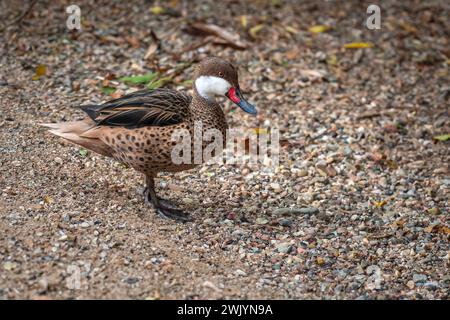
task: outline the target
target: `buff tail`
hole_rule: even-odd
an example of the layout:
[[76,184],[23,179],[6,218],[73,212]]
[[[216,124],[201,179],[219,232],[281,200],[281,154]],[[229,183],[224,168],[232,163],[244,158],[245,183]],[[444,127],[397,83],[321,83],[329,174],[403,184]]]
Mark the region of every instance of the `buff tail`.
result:
[[41,123],[40,125],[52,129],[48,131],[56,135],[61,137],[73,143],[100,154],[105,156],[112,157],[112,149],[100,139],[99,130],[96,130],[95,124],[92,120],[88,119],[86,120],[69,122],[57,123]]

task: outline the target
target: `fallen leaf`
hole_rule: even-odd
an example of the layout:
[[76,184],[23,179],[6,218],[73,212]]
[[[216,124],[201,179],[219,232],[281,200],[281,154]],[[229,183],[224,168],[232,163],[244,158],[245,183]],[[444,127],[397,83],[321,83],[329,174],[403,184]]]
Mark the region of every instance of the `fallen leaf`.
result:
[[81,157],[86,157],[88,153],[88,150],[82,148],[82,149],[79,150],[79,153]]
[[8,262],[10,261],[6,262],[3,265],[4,270],[9,271],[14,270],[17,266],[17,264],[13,262]]
[[123,45],[126,41],[123,37],[119,37],[108,35],[106,36],[102,36],[100,37],[100,41],[104,43],[112,42],[112,43],[120,45]]
[[399,167],[399,166],[394,160],[388,159],[385,162],[386,166],[393,170],[397,170]]
[[193,80],[189,79],[185,80],[179,84],[185,87],[191,86],[193,84]]
[[148,85],[149,90],[150,89],[156,89],[163,86],[164,85],[173,80],[172,79],[171,77],[164,77],[152,82]]
[[47,73],[47,69],[45,65],[41,64],[37,66],[35,70],[35,74],[32,76],[32,80],[34,81],[39,79]]
[[134,48],[138,48],[140,47],[140,43],[139,38],[132,36],[128,37],[127,36],[126,41]]
[[387,203],[387,201],[385,200],[381,200],[383,201],[377,201],[373,202],[374,206],[378,208],[380,208],[384,207]]
[[163,14],[165,10],[163,7],[158,6],[154,6],[150,8],[150,12],[153,14],[158,15]]
[[46,73],[46,66],[42,64],[37,67],[35,73],[36,71],[36,75],[41,76],[45,75]]
[[[180,12],[172,8],[166,8],[159,6],[154,6],[149,9],[149,10],[152,14],[157,15],[166,15],[175,17],[179,17],[181,15]],[[174,6],[174,4],[170,4],[173,6]]]
[[284,29],[290,33],[294,34],[298,34],[299,32],[297,29],[291,26],[288,26]]
[[151,30],[150,33],[152,38],[152,42],[147,51],[144,57],[145,60],[148,60],[152,58],[158,49],[160,42],[159,38],[157,37],[153,30]]
[[112,80],[116,79],[116,75],[113,73],[109,73],[105,76],[105,80]]
[[50,196],[46,195],[43,197],[44,203],[49,204],[53,203],[54,201]]
[[406,220],[402,219],[398,219],[400,220],[396,220],[394,223],[395,226],[399,228],[403,228],[406,222]]
[[280,7],[281,5],[281,0],[272,0],[271,2],[272,6],[276,7]]
[[328,63],[326,64],[331,65],[333,66],[338,64],[337,56],[333,54],[332,54],[328,57],[327,62]]
[[293,48],[295,49],[290,50],[285,53],[286,58],[290,60],[293,60],[299,57],[300,52],[298,48]]
[[440,212],[439,208],[435,207],[433,208],[431,208],[427,210],[428,213],[432,215],[436,215],[440,214]]
[[300,140],[296,140],[280,139],[279,143],[282,148],[288,148],[286,149],[295,148],[302,148],[305,146],[305,142]]
[[115,92],[116,90],[116,88],[112,87],[105,86],[107,87],[102,87],[102,92],[109,95]]
[[433,140],[437,141],[444,142],[450,139],[450,134],[442,134],[444,135],[440,135],[433,137]]
[[424,229],[425,232],[432,233],[443,233],[449,235],[450,233],[450,228],[447,226],[443,224],[433,224],[435,225],[431,225],[425,228]]
[[102,86],[107,87],[109,86],[110,82],[110,80],[105,79],[103,80],[102,81]]
[[242,27],[245,29],[247,28],[248,24],[248,20],[246,15],[242,15],[240,18]]
[[256,38],[257,37],[257,33],[262,30],[265,26],[264,24],[259,24],[255,26],[251,28],[250,27],[249,33],[252,38]]
[[417,29],[415,27],[408,23],[404,21],[400,21],[399,23],[398,21],[398,25],[407,32],[410,33],[417,33]]
[[438,229],[438,233],[439,232],[449,235],[450,233],[450,228],[444,225],[440,225]]
[[135,76],[123,77],[119,78],[119,80],[128,84],[135,84],[133,85],[142,84],[146,84],[151,82],[157,78],[159,74],[157,73],[147,73],[149,74],[139,76]]
[[331,27],[323,25],[317,25],[309,28],[308,31],[312,33],[320,33],[328,31]]
[[123,96],[124,94],[125,93],[121,90],[118,90],[109,95],[114,99],[117,99]]
[[247,44],[242,41],[238,35],[230,32],[218,26],[213,24],[198,23],[194,23],[187,26],[184,30],[189,33],[197,36],[201,36],[205,37],[208,36],[212,36],[217,38],[217,40],[221,40],[223,41],[218,43],[228,45],[236,49],[242,50],[247,48]]
[[368,42],[351,42],[353,43],[348,43],[344,45],[344,48],[349,49],[367,48],[372,48],[374,45],[372,43]]

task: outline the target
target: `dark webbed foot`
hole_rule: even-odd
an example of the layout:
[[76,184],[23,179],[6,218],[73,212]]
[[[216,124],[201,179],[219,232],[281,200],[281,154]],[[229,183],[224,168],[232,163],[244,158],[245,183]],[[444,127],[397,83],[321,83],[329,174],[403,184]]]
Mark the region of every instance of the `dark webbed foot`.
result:
[[158,201],[161,207],[163,207],[169,209],[175,209],[179,211],[177,204],[167,199],[165,199],[158,197]]
[[157,214],[161,217],[165,219],[172,219],[179,222],[185,222],[193,220],[189,216],[189,214],[177,208],[171,201],[157,197],[154,188],[154,179],[151,177],[146,177],[146,182],[147,184],[144,190],[144,198],[146,203],[154,208]]
[[160,207],[161,208],[155,208],[156,211],[159,216],[165,219],[171,219],[175,220],[179,222],[185,222],[192,221],[188,214],[181,210],[177,209],[164,208]]

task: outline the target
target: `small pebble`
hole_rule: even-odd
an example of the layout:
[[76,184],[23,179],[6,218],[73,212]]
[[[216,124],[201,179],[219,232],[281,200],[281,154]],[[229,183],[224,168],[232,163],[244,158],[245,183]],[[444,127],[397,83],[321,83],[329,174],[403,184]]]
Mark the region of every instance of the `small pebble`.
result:
[[427,276],[423,274],[414,274],[413,277],[413,281],[416,283],[422,283],[427,281]]
[[237,276],[246,276],[247,274],[247,273],[240,269],[238,269],[233,273]]
[[410,280],[409,280],[406,285],[408,288],[412,290],[413,288],[414,290],[415,285],[414,281]]
[[292,225],[292,221],[288,219],[281,219],[279,222],[280,225],[283,226],[288,227]]
[[257,218],[256,221],[257,224],[262,225],[267,224],[269,221],[267,219],[263,218]]
[[90,226],[88,222],[83,222],[79,225],[83,228],[89,228],[89,226]]

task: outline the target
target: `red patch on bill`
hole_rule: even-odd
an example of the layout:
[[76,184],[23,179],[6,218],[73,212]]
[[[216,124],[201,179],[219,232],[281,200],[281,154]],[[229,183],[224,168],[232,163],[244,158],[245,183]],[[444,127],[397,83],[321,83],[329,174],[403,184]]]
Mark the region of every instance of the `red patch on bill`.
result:
[[239,97],[236,94],[236,89],[233,87],[231,87],[228,92],[228,96],[230,99],[231,100],[235,103],[239,103],[241,101]]

